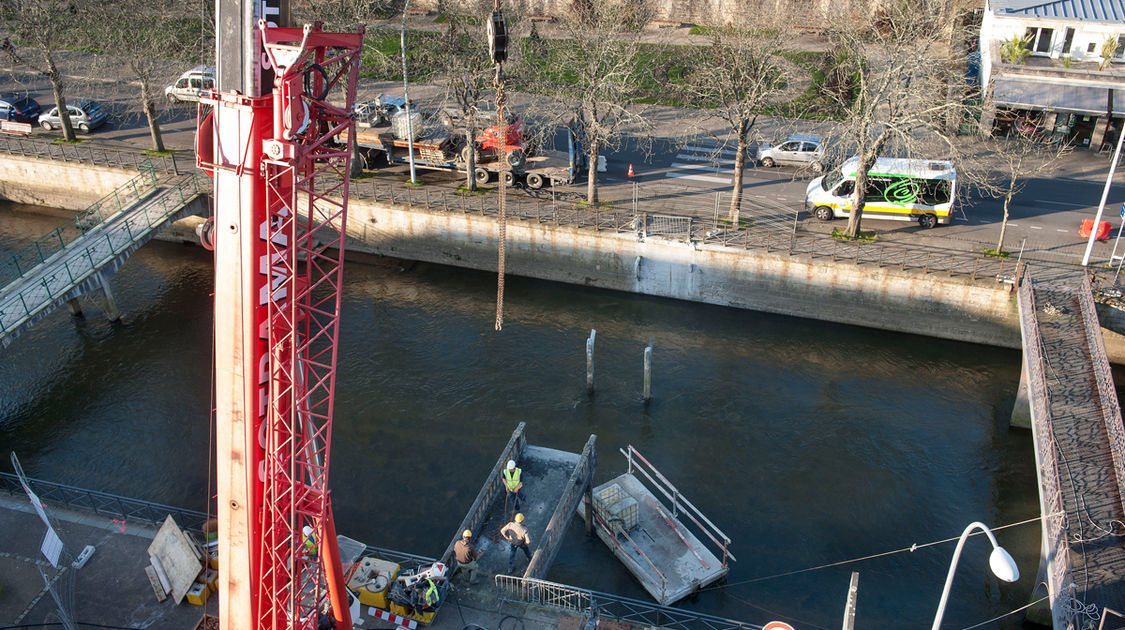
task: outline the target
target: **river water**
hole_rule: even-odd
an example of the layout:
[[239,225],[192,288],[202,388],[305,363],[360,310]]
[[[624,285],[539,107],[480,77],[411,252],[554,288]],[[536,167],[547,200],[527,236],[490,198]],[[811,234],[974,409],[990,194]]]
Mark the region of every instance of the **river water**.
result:
[[[800,628],[839,628],[851,571],[859,571],[857,628],[919,628],[931,624],[955,544],[925,544],[957,537],[972,520],[996,527],[1035,518],[1039,512],[1031,435],[1007,426],[1021,365],[1019,352],[744,311],[508,277],[504,331],[494,332],[495,276],[435,265],[347,264],[331,477],[339,532],[368,543],[426,555],[441,554],[518,421],[526,421],[529,443],[578,452],[591,432],[598,435],[598,483],[623,472],[626,463],[617,449],[632,443],[733,539],[734,564],[725,587],[706,591],[686,607],[755,623],[784,618]],[[112,281],[124,321],[108,324],[91,302],[84,320],[58,310],[0,353],[0,445],[16,452],[32,477],[203,510],[210,485],[211,257],[199,247],[153,242],[137,252]],[[943,627],[966,628],[1027,604],[1035,583],[1040,529],[1036,523],[1003,529],[996,535],[1019,563],[1022,578],[1013,585],[999,583],[987,570],[988,544],[979,536],[966,544]],[[551,580],[648,599],[597,538],[587,539],[577,519],[549,575]],[[8,206],[0,206],[0,253],[14,249],[59,223]],[[585,395],[585,340],[597,328],[597,395]],[[643,347],[655,339],[653,401],[641,403]],[[1022,628],[1019,613],[984,627]]]

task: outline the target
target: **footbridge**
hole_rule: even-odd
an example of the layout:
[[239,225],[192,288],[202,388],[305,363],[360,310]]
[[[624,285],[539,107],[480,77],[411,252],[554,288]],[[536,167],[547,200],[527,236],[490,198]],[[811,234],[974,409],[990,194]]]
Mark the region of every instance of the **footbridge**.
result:
[[1024,386],[1029,405],[1037,465],[1042,516],[1042,559],[1037,582],[1047,583],[1050,606],[1050,620],[1041,619],[1057,629],[1080,629],[1094,623],[1107,610],[1125,610],[1125,494],[1125,432],[1088,277],[1081,268],[1040,267],[1022,274],[1018,290],[1018,304],[1024,351]]
[[99,298],[104,313],[113,322],[120,317],[108,282],[114,272],[123,265],[130,255],[171,222],[200,210],[199,206],[207,191],[198,173],[193,172],[164,178],[158,177],[151,165],[141,164],[138,175],[36,241],[0,261],[0,344],[6,348],[15,337],[52,311],[66,303],[75,315],[82,314],[78,297],[89,293]]

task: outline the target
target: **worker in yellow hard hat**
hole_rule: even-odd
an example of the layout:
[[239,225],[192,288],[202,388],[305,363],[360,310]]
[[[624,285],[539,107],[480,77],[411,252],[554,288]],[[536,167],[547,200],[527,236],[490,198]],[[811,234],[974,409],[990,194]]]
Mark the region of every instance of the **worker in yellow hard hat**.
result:
[[531,554],[529,550],[530,541],[530,536],[526,526],[523,525],[524,517],[523,513],[517,513],[513,521],[505,525],[500,532],[503,537],[509,542],[510,548],[508,568],[508,575],[513,573],[514,565],[517,549],[522,550],[527,558],[529,563],[531,562]]
[[455,557],[460,569],[464,571],[470,585],[477,583],[476,574],[478,568],[478,559],[483,554],[483,550],[478,550],[472,542],[472,534],[471,530],[467,529],[462,532],[462,537],[455,543],[454,548]]
[[513,509],[518,512],[520,509],[520,500],[525,498],[524,493],[522,491],[523,484],[521,480],[522,470],[516,464],[514,460],[508,460],[506,467],[501,471],[501,475],[507,494],[506,500],[514,500],[514,504]]

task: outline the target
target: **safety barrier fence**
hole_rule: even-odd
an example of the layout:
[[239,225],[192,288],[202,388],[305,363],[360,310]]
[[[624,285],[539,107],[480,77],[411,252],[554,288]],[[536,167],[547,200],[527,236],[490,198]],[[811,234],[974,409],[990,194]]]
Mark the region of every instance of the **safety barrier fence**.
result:
[[1053,434],[1051,416],[1051,395],[1047,381],[1043,342],[1038,325],[1036,301],[1032,281],[1028,273],[1019,279],[1018,293],[1019,315],[1024,336],[1024,348],[1030,404],[1032,408],[1033,432],[1040,483],[1041,508],[1043,515],[1044,551],[1051,560],[1048,569],[1048,584],[1054,627],[1075,629],[1079,627],[1074,607],[1070,605],[1073,584],[1065,505],[1062,494],[1059,466],[1059,447]]
[[536,606],[584,615],[589,619],[600,618],[613,619],[629,623],[674,630],[759,630],[761,626],[711,615],[684,610],[611,594],[535,579],[504,575],[497,575],[494,579],[498,598],[501,602]]
[[0,261],[0,287],[6,286],[66,248],[71,243],[81,238],[89,231],[135,202],[155,187],[158,181],[151,164],[141,164],[139,174],[93,203],[48,233]]
[[[178,178],[152,198],[144,200],[126,215],[110,217],[110,221],[83,228],[76,225],[56,229],[48,238],[39,240],[32,261],[39,261],[36,265],[20,269],[20,274],[10,283],[3,283],[11,290],[0,295],[0,335],[7,334],[72,292],[76,286],[88,281],[104,265],[135,248],[139,239],[147,238],[153,230],[161,226],[177,213],[196,195],[208,190],[200,185],[199,174],[189,173]],[[59,239],[49,250],[42,244],[52,238]],[[64,234],[74,237],[67,241]]]
[[[151,164],[156,170],[167,173],[179,174],[181,165],[173,153],[166,155],[150,154],[134,149],[116,148],[87,143],[70,144],[35,138],[0,134],[0,152],[17,155],[70,162],[75,162],[140,170],[145,163]],[[195,158],[191,157],[193,167]],[[182,163],[184,158],[179,158]]]

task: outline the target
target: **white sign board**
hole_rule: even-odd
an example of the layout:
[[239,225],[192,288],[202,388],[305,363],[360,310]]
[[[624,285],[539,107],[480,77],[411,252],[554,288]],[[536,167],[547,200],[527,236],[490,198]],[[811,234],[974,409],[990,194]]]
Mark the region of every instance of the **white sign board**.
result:
[[53,567],[58,568],[58,564],[59,556],[63,548],[63,544],[53,528],[48,527],[41,548],[42,553],[51,563]]

